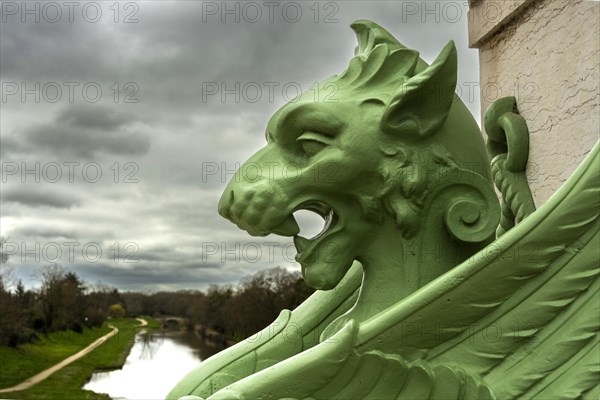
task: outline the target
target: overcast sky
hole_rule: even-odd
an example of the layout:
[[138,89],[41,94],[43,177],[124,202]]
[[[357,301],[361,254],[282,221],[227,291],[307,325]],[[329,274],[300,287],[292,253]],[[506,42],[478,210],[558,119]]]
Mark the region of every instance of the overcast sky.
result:
[[478,89],[470,90],[479,79],[477,50],[467,48],[466,0],[454,2],[348,1],[341,2],[227,2],[171,1],[115,2],[2,2],[0,42],[2,195],[1,200],[1,234],[7,241],[4,249],[15,272],[28,286],[36,284],[35,269],[56,262],[78,273],[86,282],[104,282],[123,290],[206,289],[210,283],[233,283],[262,269],[279,266],[297,270],[291,238],[273,237],[254,239],[217,214],[217,204],[221,193],[236,167],[263,145],[265,125],[272,113],[300,90],[309,90],[313,83],[345,70],[357,42],[349,24],[356,19],[367,18],[381,24],[407,46],[419,50],[423,59],[430,63],[450,38],[456,42],[459,56],[459,93],[479,121]]

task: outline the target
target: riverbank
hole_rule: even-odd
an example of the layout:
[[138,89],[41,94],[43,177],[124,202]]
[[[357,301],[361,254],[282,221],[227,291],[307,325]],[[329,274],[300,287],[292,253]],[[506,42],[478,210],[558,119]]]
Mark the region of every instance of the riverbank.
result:
[[101,345],[107,340],[118,333],[118,328],[111,324],[107,326],[112,329],[110,332],[94,341],[90,345],[49,368],[37,374],[14,386],[8,388],[0,389],[0,393],[23,391],[41,382],[59,370],[87,355],[96,348]]
[[186,330],[161,330],[144,334],[138,334],[136,341],[127,358],[126,363],[122,369],[110,371],[100,371],[93,374],[91,380],[82,388],[99,393],[107,393],[114,399],[164,399],[178,382],[212,353],[214,349],[207,347],[201,338]]
[[[119,319],[108,321],[101,328],[85,331],[81,334],[70,332],[60,332],[33,344],[25,345],[18,349],[0,348],[0,356],[2,360],[0,371],[1,387],[7,387],[21,382],[68,357],[84,348],[98,338],[111,331],[108,325],[113,325],[119,329],[118,333],[87,355],[59,370],[46,379],[26,390],[17,392],[1,393],[0,398],[31,400],[39,399],[50,400],[54,399],[61,400],[79,399],[96,400],[109,400],[108,396],[80,389],[97,369],[116,369],[122,366],[134,342],[135,335],[140,325],[140,321],[133,319]],[[157,325],[153,320],[144,328],[151,328]]]

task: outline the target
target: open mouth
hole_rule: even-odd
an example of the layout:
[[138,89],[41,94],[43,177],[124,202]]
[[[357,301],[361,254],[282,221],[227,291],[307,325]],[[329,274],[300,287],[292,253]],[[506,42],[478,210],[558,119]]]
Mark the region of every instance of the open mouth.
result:
[[[316,234],[311,232],[310,227],[305,224],[301,224],[298,234],[294,235],[294,243],[298,252],[298,257],[301,255],[302,251],[306,249],[311,243],[315,242],[325,235],[335,226],[338,221],[338,216],[332,207],[325,203],[318,201],[310,201],[301,204],[295,208],[294,214],[298,214],[298,211],[305,210],[317,214],[321,219],[322,227]],[[315,225],[314,220],[312,224],[309,221],[309,225]]]

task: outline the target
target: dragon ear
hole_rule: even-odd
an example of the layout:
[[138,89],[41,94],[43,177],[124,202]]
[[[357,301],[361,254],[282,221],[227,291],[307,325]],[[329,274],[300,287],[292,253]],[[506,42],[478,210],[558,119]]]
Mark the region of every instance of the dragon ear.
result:
[[380,123],[383,131],[387,133],[420,139],[424,138],[434,133],[442,126],[446,119],[453,101],[457,80],[457,54],[454,42],[450,41],[443,49],[434,62],[426,69],[409,79],[403,84],[398,92],[387,105]]

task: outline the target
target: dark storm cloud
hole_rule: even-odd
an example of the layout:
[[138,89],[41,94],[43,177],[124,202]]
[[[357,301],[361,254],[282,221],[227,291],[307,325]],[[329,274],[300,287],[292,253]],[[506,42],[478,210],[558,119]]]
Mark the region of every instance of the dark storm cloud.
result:
[[99,263],[95,264],[82,264],[68,267],[89,282],[95,282],[99,281],[119,288],[123,290],[138,290],[152,292],[163,290],[176,290],[183,287],[202,290],[212,283],[234,283],[238,281],[238,277],[224,274],[219,264],[202,265],[202,279],[198,279],[199,274],[196,268],[167,267],[157,268],[152,265],[137,265],[125,267],[115,267],[108,264]]
[[4,160],[15,155],[21,154],[27,150],[26,146],[23,146],[16,138],[8,136],[0,138],[0,157]]
[[78,234],[76,231],[63,228],[48,227],[38,226],[28,226],[15,230],[14,234],[18,236],[24,237],[39,238],[45,238],[52,239],[57,238],[74,239],[78,238],[81,233]]
[[156,246],[150,249],[146,248],[135,258],[142,262],[168,262],[166,261],[176,262],[181,260],[181,257],[173,257],[174,255],[177,256],[177,254],[172,247],[166,246]]
[[109,131],[120,127],[130,122],[128,116],[107,108],[74,106],[66,109],[56,119],[65,124],[78,128],[105,130]]
[[8,188],[4,187],[1,198],[2,202],[12,202],[31,207],[42,207],[63,208],[67,209],[79,205],[80,201],[78,198],[71,195],[58,192],[51,190],[45,190],[41,188]]
[[58,227],[51,223],[43,225],[38,222],[34,225],[26,225],[14,230],[12,234],[16,237],[29,238],[33,240],[37,240],[41,243],[46,243],[52,241],[73,240],[78,240],[82,238],[89,238],[93,237],[102,238],[110,237],[111,233],[110,230],[99,229],[93,226],[78,226]]
[[96,105],[73,105],[63,111],[52,121],[32,127],[25,132],[25,136],[30,146],[73,157],[92,159],[99,153],[123,155],[135,155],[144,154],[150,149],[150,138],[135,131],[130,131],[126,128],[134,122],[130,115],[126,115],[107,107]]
[[190,254],[179,251],[173,246],[143,246],[135,256],[136,262],[149,264],[154,263],[162,265],[167,265],[181,269],[197,269],[214,268],[218,266],[218,264],[212,263],[192,261],[194,258],[201,259],[200,253]]
[[[120,63],[126,61],[122,56],[128,54],[134,40],[125,40],[120,34],[132,37],[144,32],[137,30],[138,24],[130,25],[124,24],[120,27],[106,18],[96,23],[88,23],[79,16],[70,23],[68,18],[62,18],[56,22],[50,23],[42,19],[39,23],[34,23],[30,18],[28,23],[22,23],[20,18],[7,17],[7,21],[2,23],[2,74],[7,80],[50,81],[58,80],[67,81],[106,81],[120,78],[132,72],[126,68],[118,68]],[[105,17],[111,3],[101,3]],[[39,63],[31,62],[32,58],[44,61]],[[118,31],[114,28],[123,28]]]
[[[101,2],[104,17],[97,23],[85,22],[77,12],[73,23],[64,18],[56,23],[21,23],[19,16],[1,24],[1,79],[32,88],[55,82],[63,89],[63,97],[56,103],[13,95],[2,106],[2,159],[31,168],[31,162],[76,162],[97,161],[102,167],[103,179],[94,185],[81,180],[80,168],[73,183],[62,181],[52,187],[19,186],[21,175],[10,176],[13,186],[2,199],[3,232],[16,241],[72,239],[82,242],[133,242],[139,245],[138,264],[121,267],[108,263],[78,264],[73,267],[89,282],[102,281],[123,289],[205,288],[209,283],[231,283],[266,267],[293,265],[280,258],[252,263],[225,261],[220,252],[202,260],[202,246],[208,244],[245,245],[254,239],[218,215],[217,206],[221,192],[237,167],[264,144],[264,128],[271,114],[290,99],[281,92],[285,84],[296,84],[305,92],[316,82],[346,69],[357,42],[349,24],[362,17],[378,22],[406,45],[419,50],[425,60],[431,62],[450,38],[456,40],[459,53],[459,81],[477,81],[477,52],[466,48],[466,11],[463,19],[450,24],[433,16],[423,23],[421,15],[406,16],[401,2],[333,2],[338,8],[333,23],[323,23],[323,17],[332,11],[319,2],[321,14],[317,24],[309,7],[314,2],[302,2],[304,17],[294,24],[282,19],[280,12],[272,23],[263,17],[258,23],[234,22],[230,15],[224,24],[219,14],[202,21],[203,3],[190,1],[168,2],[150,1],[138,3],[137,23],[114,23],[110,2]],[[102,98],[95,104],[82,97],[82,89],[86,82],[102,87]],[[258,84],[263,90],[257,102],[247,98],[235,85]],[[126,161],[136,166],[136,183],[123,183]],[[129,82],[137,88],[132,104],[123,102]],[[65,82],[75,82],[74,101],[68,101]],[[216,85],[220,91],[209,96],[206,85]],[[265,83],[276,84],[272,99]],[[478,102],[472,101],[471,110],[478,116]],[[117,161],[120,174],[115,180],[113,167]],[[236,92],[225,95],[223,89]],[[282,238],[265,238],[267,242]]]
[[[54,24],[21,24],[10,20],[4,25],[3,54],[3,75],[10,80],[100,82],[106,83],[134,81],[139,85],[141,98],[146,105],[151,101],[155,112],[173,111],[175,106],[186,109],[219,105],[211,108],[212,112],[231,112],[236,103],[216,104],[221,96],[210,97],[208,102],[202,102],[202,84],[208,82],[227,82],[230,86],[237,82],[278,82],[282,84],[292,81],[305,84],[303,90],[317,80],[342,72],[351,57],[356,41],[348,25],[357,18],[372,18],[393,31],[402,42],[421,51],[422,55],[431,61],[448,39],[447,30],[458,25],[441,23],[425,24],[416,16],[406,19],[398,2],[340,2],[335,17],[337,23],[313,23],[308,8],[304,8],[305,18],[294,24],[278,18],[273,24],[262,18],[257,23],[233,22],[231,17],[223,24],[219,15],[208,18],[204,23],[201,18],[203,9],[201,2],[185,2],[173,3],[145,2],[140,4],[137,24],[112,24],[105,20],[95,24],[87,24],[79,20],[69,23],[64,19]],[[32,53],[45,61],[39,64],[31,64]],[[153,106],[167,102],[171,105],[167,110]],[[109,16],[108,4],[104,4],[104,13]],[[147,111],[147,117],[152,118],[155,114]]]

